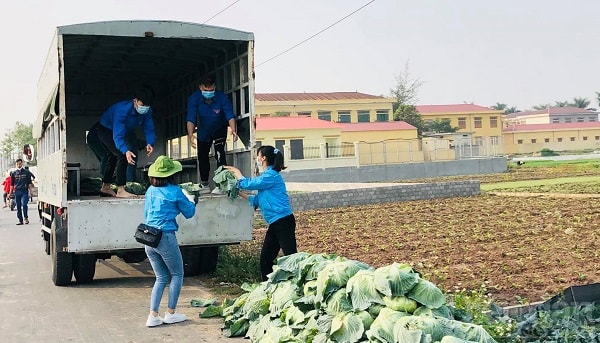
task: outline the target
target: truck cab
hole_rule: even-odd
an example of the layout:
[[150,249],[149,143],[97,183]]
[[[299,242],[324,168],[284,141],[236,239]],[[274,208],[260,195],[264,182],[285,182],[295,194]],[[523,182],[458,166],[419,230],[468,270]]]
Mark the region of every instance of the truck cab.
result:
[[[201,24],[170,21],[106,21],[63,26],[56,28],[38,84],[38,114],[32,132],[37,142],[37,200],[46,252],[52,258],[52,279],[55,285],[69,285],[74,277],[77,282],[89,282],[93,280],[97,260],[118,256],[127,262],[139,262],[145,258],[144,247],[133,238],[134,230],[143,219],[144,196],[123,199],[102,197],[86,186],[86,181],[100,179],[100,163],[86,143],[86,134],[110,105],[123,100],[133,100],[133,91],[142,85],[154,89],[153,116],[157,139],[151,156],[139,150],[136,173],[140,184],[146,181],[146,168],[157,156],[166,155],[183,163],[185,169],[177,175],[177,183],[199,182],[196,153],[188,143],[186,128],[187,99],[198,87],[200,77],[206,73],[215,74],[218,89],[224,91],[232,102],[237,123],[239,140],[235,143],[228,141],[227,164],[237,166],[246,176],[252,173],[254,137],[254,37],[252,33]],[[219,245],[235,244],[252,239],[254,210],[242,198],[230,199],[224,195],[202,195],[198,201],[196,215],[188,221],[178,217],[179,229],[178,236],[183,256],[186,276],[215,271]],[[216,167],[211,157],[211,178]],[[144,135],[139,131],[136,136],[143,141]]]

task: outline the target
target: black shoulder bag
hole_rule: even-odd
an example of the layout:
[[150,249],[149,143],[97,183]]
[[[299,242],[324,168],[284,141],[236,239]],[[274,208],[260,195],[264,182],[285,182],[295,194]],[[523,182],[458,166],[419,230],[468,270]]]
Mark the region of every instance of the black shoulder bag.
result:
[[135,232],[134,237],[136,241],[145,245],[155,248],[159,245],[162,235],[162,229],[158,228],[144,224],[145,223],[140,223],[137,227]]

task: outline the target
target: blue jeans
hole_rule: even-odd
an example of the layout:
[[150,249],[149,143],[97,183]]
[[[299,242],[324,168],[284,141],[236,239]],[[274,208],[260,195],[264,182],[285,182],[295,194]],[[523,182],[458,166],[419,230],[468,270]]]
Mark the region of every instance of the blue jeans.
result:
[[29,195],[29,191],[27,190],[15,190],[15,199],[17,211],[17,216],[18,220],[22,223],[24,219],[28,219],[28,209]]
[[150,310],[158,312],[159,307],[164,290],[170,275],[170,281],[168,295],[168,309],[176,309],[183,282],[184,269],[182,257],[178,242],[174,231],[164,231],[160,243],[156,249],[145,245],[145,251],[155,274],[156,278],[151,295]]

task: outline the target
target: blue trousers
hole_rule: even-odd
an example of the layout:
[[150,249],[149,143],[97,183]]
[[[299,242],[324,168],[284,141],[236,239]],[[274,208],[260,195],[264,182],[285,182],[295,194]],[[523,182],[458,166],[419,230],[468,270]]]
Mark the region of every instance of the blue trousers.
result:
[[15,198],[17,213],[17,217],[19,221],[19,222],[23,222],[24,219],[28,219],[28,209],[29,195],[29,191],[27,190],[15,190]]
[[163,231],[162,239],[156,249],[145,245],[145,251],[155,274],[156,278],[151,294],[150,309],[152,311],[158,312],[163,292],[170,277],[168,296],[168,308],[172,309],[176,309],[179,297],[183,283],[184,269],[182,257],[178,242],[174,231]]

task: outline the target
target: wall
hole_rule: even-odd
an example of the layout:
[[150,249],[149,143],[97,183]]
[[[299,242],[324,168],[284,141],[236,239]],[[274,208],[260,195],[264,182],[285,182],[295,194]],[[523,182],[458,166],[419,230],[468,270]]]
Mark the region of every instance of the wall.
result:
[[425,162],[419,163],[407,163],[383,165],[375,165],[356,167],[344,167],[321,169],[293,170],[287,169],[281,172],[285,182],[326,182],[339,183],[362,182],[378,182],[387,181],[406,180],[418,178],[426,178],[443,176],[484,174],[505,172],[507,169],[507,160],[503,157],[494,157],[490,158],[472,159],[446,161]]
[[[580,129],[547,131],[516,131],[512,132],[508,131],[504,131],[504,145],[506,154],[514,154],[519,153],[521,154],[538,152],[545,148],[556,151],[582,150],[587,149],[600,149],[600,129],[589,129]],[[519,140],[523,141],[519,145]],[[547,138],[548,142],[544,142]]]
[[295,211],[301,211],[322,208],[327,208],[381,203],[441,198],[475,196],[480,194],[480,183],[477,179],[470,181],[446,182],[419,184],[400,184],[396,186],[387,186],[368,188],[352,189],[333,191],[310,192],[304,193],[294,193],[290,194],[290,199],[292,207]]

